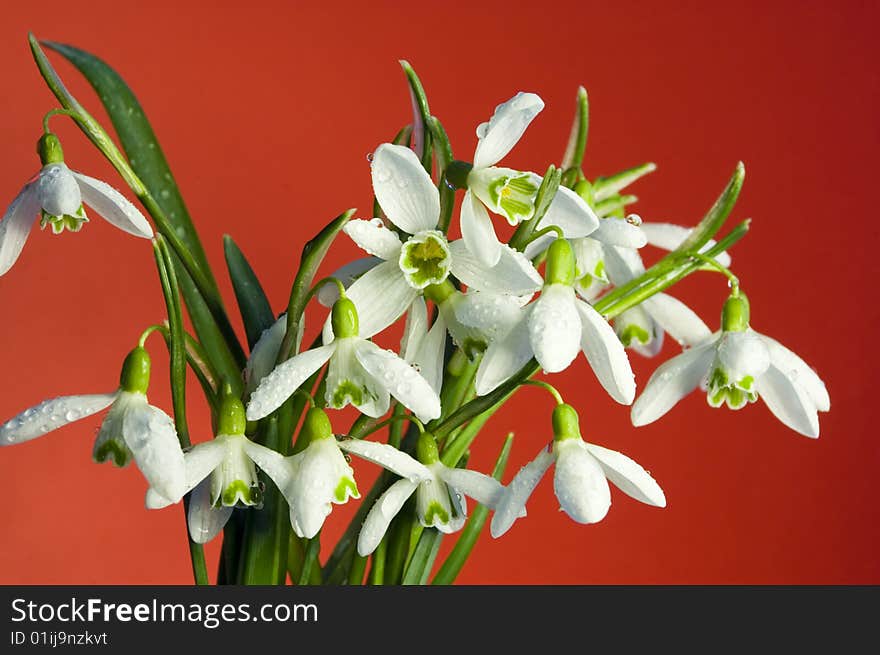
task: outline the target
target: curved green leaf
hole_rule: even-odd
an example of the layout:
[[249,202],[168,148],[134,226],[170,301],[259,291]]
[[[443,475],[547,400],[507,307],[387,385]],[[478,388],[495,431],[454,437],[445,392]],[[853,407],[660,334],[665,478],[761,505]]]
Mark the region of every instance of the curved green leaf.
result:
[[224,235],[224,253],[230,277],[245,329],[249,348],[253,348],[265,329],[269,328],[275,321],[270,304],[260,283],[248,261],[230,235]]

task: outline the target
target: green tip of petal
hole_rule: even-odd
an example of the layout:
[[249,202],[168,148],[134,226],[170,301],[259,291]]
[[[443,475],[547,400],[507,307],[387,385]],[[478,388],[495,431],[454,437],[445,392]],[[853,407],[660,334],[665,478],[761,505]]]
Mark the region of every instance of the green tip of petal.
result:
[[130,461],[132,457],[131,451],[122,443],[118,442],[114,439],[110,439],[97,446],[93,454],[93,458],[96,463],[103,463],[111,459],[114,465],[121,468],[126,466]]
[[425,524],[430,526],[435,524],[435,522],[445,525],[449,523],[450,519],[448,511],[444,509],[440,503],[436,501],[432,501],[429,505],[425,513],[424,520]]
[[343,477],[334,491],[334,497],[338,503],[345,503],[349,497],[358,498],[361,496],[354,480],[347,477]]

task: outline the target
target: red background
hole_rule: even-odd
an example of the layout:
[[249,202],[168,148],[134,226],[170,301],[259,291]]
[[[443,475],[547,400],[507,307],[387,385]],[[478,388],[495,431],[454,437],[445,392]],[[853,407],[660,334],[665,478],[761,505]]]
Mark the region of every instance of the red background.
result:
[[[6,204],[39,165],[33,151],[43,113],[54,105],[29,56],[26,31],[91,50],[115,66],[135,89],[155,127],[229,299],[219,237],[231,232],[253,263],[277,311],[284,306],[302,243],[326,221],[350,205],[370,211],[370,182],[366,155],[409,120],[409,101],[397,59],[410,59],[425,84],[433,111],[444,122],[459,157],[473,153],[475,126],[517,90],[537,91],[548,104],[505,164],[539,170],[561,156],[579,83],[591,93],[591,121],[586,169],[590,177],[652,159],[660,170],[635,188],[643,218],[694,224],[720,191],[739,158],[749,171],[734,219],[754,218],[752,233],[734,251],[734,265],[753,304],[753,326],[777,337],[815,366],[831,391],[832,412],[821,416],[821,439],[811,441],[784,428],[761,403],[736,413],[710,409],[702,398],[692,395],[656,424],[636,430],[629,425],[628,410],[608,399],[583,364],[551,379],[581,410],[586,438],[627,453],[653,472],[670,502],[665,511],[642,505],[614,490],[611,513],[599,525],[577,526],[558,510],[548,476],[529,504],[529,516],[498,541],[483,536],[459,581],[471,583],[878,583],[877,436],[869,419],[875,381],[877,311],[872,253],[878,237],[871,193],[876,187],[878,84],[875,3],[751,2],[734,3],[601,2],[441,4],[323,3],[310,9],[283,2],[8,3],[0,29],[0,196]],[[48,396],[112,390],[120,363],[142,328],[165,315],[148,246],[95,219],[78,236],[34,232],[15,268],[0,280],[3,377],[0,414],[4,419]],[[180,507],[150,513],[142,508],[144,481],[133,467],[122,471],[90,462],[91,444],[98,417],[0,453],[3,494],[0,583],[186,583],[191,580]],[[507,430],[517,430],[511,474],[549,438],[549,398],[537,390],[526,390],[487,427],[472,457],[474,467],[487,469]],[[76,129],[56,118],[71,166],[122,185]],[[721,277],[706,275],[675,290],[714,326],[725,290]],[[96,97],[71,67],[54,58],[67,83],[100,118]],[[156,340],[153,402],[169,408],[162,348]],[[327,269],[354,256],[358,250],[344,239],[334,248]],[[336,509],[325,528],[325,543],[341,531],[346,512]],[[207,430],[204,410],[193,390],[193,432]],[[632,357],[640,385],[658,363]],[[359,464],[362,488],[373,471]],[[207,551],[216,562],[218,542]]]

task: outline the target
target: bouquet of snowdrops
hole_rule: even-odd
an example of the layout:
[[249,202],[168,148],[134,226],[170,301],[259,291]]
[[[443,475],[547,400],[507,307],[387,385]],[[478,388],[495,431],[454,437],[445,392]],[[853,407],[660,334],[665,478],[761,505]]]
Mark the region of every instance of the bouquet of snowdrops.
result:
[[[658,420],[685,396],[701,387],[711,406],[739,409],[760,399],[784,425],[810,438],[819,436],[818,413],[831,407],[824,383],[806,363],[775,339],[751,329],[749,302],[731,268],[730,248],[749,231],[747,219],[724,231],[745,177],[742,163],[700,223],[693,227],[651,222],[631,213],[630,185],[656,168],[650,163],[590,180],[582,172],[588,125],[587,93],[579,88],[571,134],[561,161],[537,174],[500,165],[545,105],[536,93],[517,92],[477,126],[478,145],[470,161],[456,158],[440,120],[431,113],[423,87],[410,65],[401,61],[412,97],[413,119],[388,143],[379,144],[369,158],[375,202],[368,214],[345,210],[305,245],[285,313],[276,317],[243,253],[226,237],[225,256],[247,338],[247,350],[237,337],[198,237],[155,136],[132,91],[108,65],[84,51],[56,43],[43,44],[71,61],[95,88],[113,123],[121,148],[64,86],[35,37],[29,40],[39,71],[62,106],[47,113],[37,147],[41,168],[9,206],[0,224],[0,274],[8,275],[36,222],[55,233],[81,231],[93,215],[151,244],[168,318],[146,328],[123,361],[118,387],[108,393],[56,397],[32,407],[0,426],[0,445],[20,444],[107,409],[92,450],[95,461],[136,465],[149,483],[145,504],[151,511],[184,502],[195,582],[208,583],[203,544],[224,533],[218,583],[266,584],[400,584],[453,582],[487,521],[497,539],[525,515],[528,497],[554,463],[553,487],[561,507],[574,522],[599,523],[611,507],[610,483],[639,502],[662,508],[667,501],[659,484],[630,456],[582,439],[577,411],[551,383],[552,375],[574,365],[595,376],[614,401],[630,407],[634,427]],[[490,475],[467,468],[469,450],[497,409],[528,384],[549,393],[547,443],[505,486],[501,482],[513,441],[509,435]],[[49,127],[52,118],[72,120],[116,169],[148,216],[111,185],[68,167],[58,138]],[[666,289],[697,270],[720,274],[728,281],[715,330]],[[186,421],[186,367],[192,370],[211,408],[215,438],[192,446]],[[152,360],[146,348],[151,335],[160,336],[170,358],[172,414],[147,402]],[[320,558],[320,532],[333,507],[360,498],[360,507],[329,556]],[[660,365],[638,394],[628,357],[657,355],[667,333],[683,351]],[[323,258],[341,232],[365,252],[332,275],[316,280]],[[383,349],[371,339],[401,319],[406,323],[399,351]],[[352,459],[385,469],[368,492],[359,488]],[[646,268],[639,250],[648,243],[668,252]],[[351,404],[360,412],[353,424],[342,427],[333,413]],[[302,343],[307,315],[324,326],[313,343]],[[456,543],[442,564],[435,565],[441,538],[456,534]],[[469,514],[467,497],[478,504]]]

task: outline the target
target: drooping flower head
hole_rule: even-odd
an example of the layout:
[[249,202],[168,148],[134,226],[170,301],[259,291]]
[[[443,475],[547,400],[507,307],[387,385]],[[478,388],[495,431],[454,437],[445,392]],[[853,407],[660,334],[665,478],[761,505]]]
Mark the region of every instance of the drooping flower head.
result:
[[51,227],[53,234],[59,234],[66,230],[78,232],[88,219],[82,203],[90,205],[97,213],[114,226],[132,235],[144,238],[152,238],[153,232],[145,216],[120,193],[102,181],[71,170],[65,164],[60,144],[55,134],[45,134],[37,144],[43,167],[35,178],[26,184],[7,210],[0,224],[0,275],[6,274],[18,258],[38,215],[42,228]]
[[612,504],[608,480],[626,494],[645,504],[664,508],[666,504],[665,495],[654,479],[638,464],[621,453],[585,442],[581,436],[577,412],[569,404],[559,404],[554,410],[552,419],[554,438],[551,446],[540,451],[536,458],[523,467],[505,489],[498,503],[491,525],[491,535],[497,538],[504,534],[523,513],[527,500],[550,466],[556,464],[554,476],[554,491],[562,509],[573,520],[579,523],[596,523],[604,518]]

